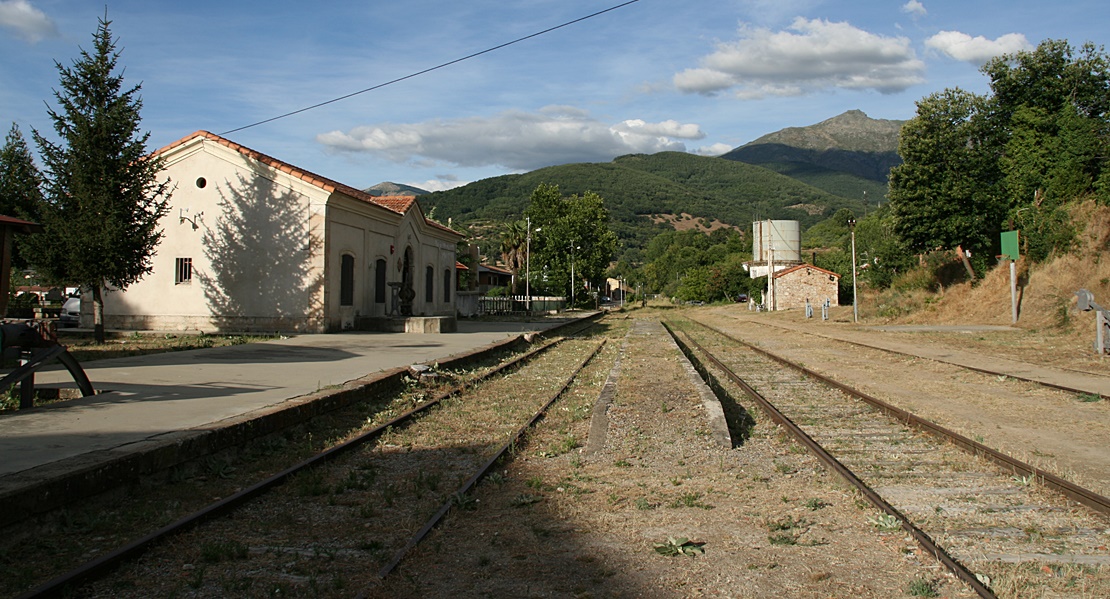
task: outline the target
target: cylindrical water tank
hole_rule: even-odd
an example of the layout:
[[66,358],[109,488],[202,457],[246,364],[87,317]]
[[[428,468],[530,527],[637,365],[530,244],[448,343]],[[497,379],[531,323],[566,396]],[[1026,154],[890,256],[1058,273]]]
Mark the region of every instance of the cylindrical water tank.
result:
[[782,263],[795,262],[801,263],[801,238],[799,222],[784,220],[766,220],[753,222],[753,262],[762,263],[771,260]]

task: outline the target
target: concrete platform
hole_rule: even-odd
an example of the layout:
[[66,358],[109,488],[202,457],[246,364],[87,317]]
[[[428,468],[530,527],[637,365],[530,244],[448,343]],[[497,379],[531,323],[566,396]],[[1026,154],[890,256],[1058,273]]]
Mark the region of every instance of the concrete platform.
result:
[[[54,484],[58,479],[77,476],[90,485],[114,467],[114,477],[142,474],[136,471],[185,459],[190,452],[204,451],[212,443],[224,443],[249,434],[263,416],[289,419],[281,413],[307,409],[305,404],[347,400],[341,394],[364,392],[415,363],[444,362],[450,358],[519,339],[525,333],[549,329],[568,321],[546,320],[534,322],[459,322],[457,333],[438,335],[379,333],[356,333],[304,335],[260,343],[97,361],[83,365],[99,395],[0,415],[0,500],[10,506],[12,498],[32,487]],[[74,386],[67,372],[61,368],[39,373],[35,381],[41,386]],[[121,459],[145,452],[157,456],[141,467]],[[93,491],[65,485],[48,491],[54,494]]]

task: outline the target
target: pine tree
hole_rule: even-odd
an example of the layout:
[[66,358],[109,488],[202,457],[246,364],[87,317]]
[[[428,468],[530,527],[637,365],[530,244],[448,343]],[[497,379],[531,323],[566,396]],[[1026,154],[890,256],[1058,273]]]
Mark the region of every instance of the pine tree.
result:
[[[36,222],[38,206],[42,201],[42,177],[34,163],[34,159],[18,126],[14,122],[0,151],[0,215],[11,216]],[[12,269],[24,269],[27,264],[25,253],[22,249],[22,238],[13,239],[12,260]]]
[[119,57],[106,16],[99,21],[92,52],[83,51],[70,69],[56,62],[62,90],[53,92],[61,110],[47,109],[61,143],[56,143],[33,131],[45,168],[45,200],[41,203],[40,220],[46,233],[32,237],[33,262],[40,275],[51,282],[79,286],[93,294],[95,334],[98,342],[104,341],[103,294],[107,287],[123,290],[152,271],[151,259],[163,233],[158,227],[159,221],[168,211],[169,181],[158,181],[162,163],[145,149],[150,133],[140,134],[141,84],[124,90],[122,74],[115,73]]

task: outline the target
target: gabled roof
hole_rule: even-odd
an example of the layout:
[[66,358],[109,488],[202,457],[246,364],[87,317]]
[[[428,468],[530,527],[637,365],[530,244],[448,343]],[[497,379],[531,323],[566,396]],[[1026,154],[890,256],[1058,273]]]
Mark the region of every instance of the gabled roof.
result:
[[[315,186],[329,193],[338,192],[358,200],[384,208],[392,212],[403,215],[416,204],[416,210],[421,210],[414,196],[375,196],[295,166],[239,144],[207,131],[199,130],[154,152],[155,157],[200,137],[227,147],[243,155]],[[461,238],[466,235],[426,218],[421,211],[420,215],[426,224],[432,227],[455,234]]]
[[822,273],[840,278],[840,274],[810,264],[804,263],[774,273],[774,278],[780,278],[785,275],[804,269],[810,269],[818,271]]
[[506,268],[501,267],[489,264],[483,264],[485,263],[477,265],[479,266],[479,272],[485,271],[503,275],[513,275],[512,271]]

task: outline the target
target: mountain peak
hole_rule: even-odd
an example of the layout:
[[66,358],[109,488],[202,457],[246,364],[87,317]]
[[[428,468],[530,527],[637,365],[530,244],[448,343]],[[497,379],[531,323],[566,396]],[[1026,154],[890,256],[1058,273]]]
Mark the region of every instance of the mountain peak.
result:
[[374,196],[407,195],[428,195],[428,191],[412,186],[390,182],[383,182],[363,190],[364,192]]
[[853,109],[832,118],[813,125],[802,127],[792,127],[768,134],[742,147],[764,144],[781,144],[801,149],[821,151],[833,149],[862,152],[896,152],[899,132],[905,121],[877,119],[873,119],[861,110]]

